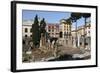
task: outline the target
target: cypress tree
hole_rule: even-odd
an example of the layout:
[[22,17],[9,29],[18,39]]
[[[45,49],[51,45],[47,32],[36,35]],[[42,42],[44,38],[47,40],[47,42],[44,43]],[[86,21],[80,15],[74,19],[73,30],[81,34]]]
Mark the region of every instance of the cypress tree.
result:
[[43,37],[45,35],[46,31],[45,29],[46,25],[45,19],[43,18],[40,23],[40,30],[42,34],[43,32]]
[[41,42],[42,46],[45,46],[46,42],[46,29],[45,31],[46,23],[44,18],[43,18],[40,23],[40,30],[41,38],[42,44]]
[[32,25],[32,37],[33,45],[34,47],[39,46],[40,40],[40,35],[39,26],[38,15],[36,15],[34,19],[34,23]]

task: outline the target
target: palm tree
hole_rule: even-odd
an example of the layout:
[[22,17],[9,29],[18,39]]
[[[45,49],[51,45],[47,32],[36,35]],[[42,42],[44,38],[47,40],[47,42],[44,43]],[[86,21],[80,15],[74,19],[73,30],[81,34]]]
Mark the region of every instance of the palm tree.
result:
[[84,31],[84,47],[85,49],[85,44],[86,40],[85,42],[85,35],[86,37],[85,29],[87,24],[86,20],[87,22],[87,18],[88,18],[92,15],[89,13],[83,13],[82,16],[85,20]]
[[78,41],[77,38],[77,20],[81,18],[81,13],[71,13],[71,16],[72,22],[76,22],[76,28],[75,26],[76,32],[76,48],[77,46]]

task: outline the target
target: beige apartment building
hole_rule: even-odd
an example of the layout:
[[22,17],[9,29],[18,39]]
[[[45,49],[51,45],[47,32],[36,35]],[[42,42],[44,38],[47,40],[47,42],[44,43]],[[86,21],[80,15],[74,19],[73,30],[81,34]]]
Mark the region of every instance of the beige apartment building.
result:
[[69,44],[67,45],[71,45],[72,44],[68,41],[71,40],[71,27],[73,27],[69,24],[65,22],[67,21],[65,19],[61,19],[63,20],[60,20],[59,30],[59,34],[60,32],[62,36],[59,38],[59,42],[63,44],[64,45]]

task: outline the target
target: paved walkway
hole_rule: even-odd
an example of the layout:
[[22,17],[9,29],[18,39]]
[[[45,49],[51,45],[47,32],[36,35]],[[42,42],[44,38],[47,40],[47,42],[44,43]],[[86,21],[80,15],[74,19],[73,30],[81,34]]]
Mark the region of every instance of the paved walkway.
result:
[[[51,50],[47,50],[45,47],[45,53],[42,49],[42,48],[38,49],[33,50],[32,55],[34,59],[33,60],[37,62],[38,61],[44,61],[49,58],[54,58],[54,53],[52,49]],[[79,55],[83,56],[82,50],[78,49],[80,48],[76,48],[65,46],[59,46],[57,50],[58,50],[57,55],[57,56],[68,55],[72,55],[73,57],[73,54],[75,58],[76,57],[78,56],[76,55],[81,56]],[[87,54],[87,53],[86,52],[86,54]],[[85,55],[85,54],[84,53],[84,55]]]
[[68,54],[70,55],[77,54],[81,53],[81,50],[79,48],[75,48],[66,46],[62,46],[58,49],[60,50],[59,54],[61,55]]

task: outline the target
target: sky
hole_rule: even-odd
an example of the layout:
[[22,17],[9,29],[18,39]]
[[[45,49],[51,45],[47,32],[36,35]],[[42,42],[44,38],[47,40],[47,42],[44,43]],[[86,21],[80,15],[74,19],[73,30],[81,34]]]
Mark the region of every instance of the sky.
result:
[[[29,10],[23,10],[22,12],[22,16],[23,20],[34,20],[34,18],[36,15],[37,14],[41,21],[42,18],[45,18],[46,22],[49,23],[60,23],[60,20],[63,19],[67,19],[71,16],[71,12],[65,12],[51,11],[43,11]],[[80,26],[86,23],[84,23],[84,18],[80,18],[77,22],[78,22],[77,25],[78,26]],[[73,23],[73,28],[75,25],[75,23]]]

